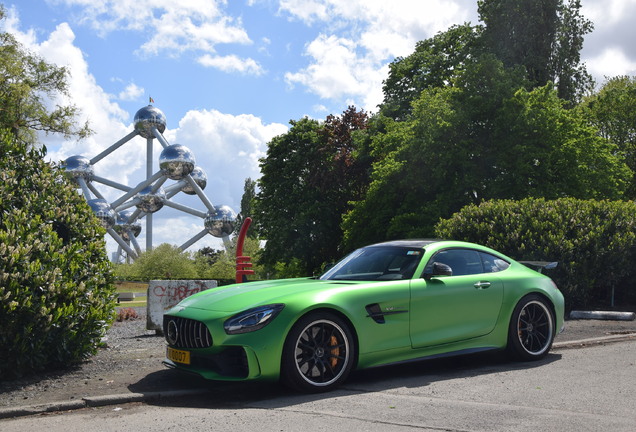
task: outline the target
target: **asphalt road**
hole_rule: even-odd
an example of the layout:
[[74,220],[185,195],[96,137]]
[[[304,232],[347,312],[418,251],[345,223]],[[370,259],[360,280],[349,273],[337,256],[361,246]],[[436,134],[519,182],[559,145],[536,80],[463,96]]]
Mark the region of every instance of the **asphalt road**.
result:
[[212,430],[259,431],[396,431],[630,431],[636,430],[636,339],[589,346],[578,349],[555,348],[543,361],[530,363],[511,363],[494,353],[379,368],[355,373],[344,387],[334,392],[320,395],[300,395],[276,386],[249,384],[212,384],[204,394],[179,398],[161,399],[153,403],[132,403],[0,420],[0,430],[7,432],[31,430],[63,431],[76,430],[107,431],[137,430],[150,431],[208,431]]

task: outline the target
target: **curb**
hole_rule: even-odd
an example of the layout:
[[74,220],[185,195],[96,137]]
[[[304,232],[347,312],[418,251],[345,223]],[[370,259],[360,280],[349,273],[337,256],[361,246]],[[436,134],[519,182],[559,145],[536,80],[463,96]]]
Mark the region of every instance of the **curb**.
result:
[[632,321],[636,319],[636,313],[632,312],[599,311],[571,311],[570,315],[570,319],[579,319],[602,320],[609,320],[628,321]]
[[207,390],[202,390],[180,390],[162,391],[143,393],[129,393],[99,396],[81,398],[81,400],[57,402],[28,406],[0,408],[0,419],[13,418],[46,413],[99,407],[137,402],[145,402],[182,397],[194,396],[207,393]]
[[636,332],[632,332],[634,333],[629,333],[593,338],[570,341],[558,342],[553,343],[552,348],[556,350],[560,349],[564,349],[579,348],[587,346],[600,345],[607,343],[618,342],[632,340],[636,340]]

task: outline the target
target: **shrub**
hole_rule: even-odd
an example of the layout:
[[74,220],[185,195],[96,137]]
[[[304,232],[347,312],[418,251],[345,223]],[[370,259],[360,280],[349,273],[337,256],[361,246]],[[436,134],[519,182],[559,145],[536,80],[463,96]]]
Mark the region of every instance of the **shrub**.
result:
[[188,252],[181,251],[179,247],[164,243],[148,251],[144,251],[132,264],[120,264],[116,266],[115,271],[116,276],[121,279],[132,280],[142,280],[144,281],[168,279],[166,280],[193,279],[197,278],[197,270],[195,265]]
[[118,310],[116,320],[118,322],[126,321],[131,320],[135,320],[139,318],[139,316],[136,310],[130,307],[126,307]]
[[108,326],[114,318],[115,295],[103,237],[105,232],[85,201],[59,170],[43,161],[44,151],[16,144],[9,135],[0,132],[0,377],[15,377],[31,372],[66,366],[80,361],[95,352]]
[[625,303],[636,300],[635,272],[636,252],[636,204],[632,202],[561,199],[549,201],[542,199],[527,199],[519,201],[499,200],[465,207],[449,219],[440,221],[436,227],[436,235],[443,238],[471,241],[489,246],[516,259],[558,261],[558,267],[549,273],[565,295],[567,308],[607,305],[615,287],[617,299]]

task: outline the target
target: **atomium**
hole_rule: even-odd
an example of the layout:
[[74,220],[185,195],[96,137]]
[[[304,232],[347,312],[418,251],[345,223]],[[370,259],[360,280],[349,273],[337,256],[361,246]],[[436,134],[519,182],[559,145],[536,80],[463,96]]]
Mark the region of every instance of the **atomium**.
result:
[[234,231],[237,217],[234,211],[228,206],[223,205],[221,206],[216,206],[215,210],[208,212],[204,221],[204,226],[211,235],[221,238],[229,235]]
[[97,217],[100,221],[103,227],[107,229],[111,228],[115,225],[116,221],[116,215],[115,211],[111,208],[110,204],[104,199],[92,199],[87,201],[89,205]]
[[[207,185],[207,175],[203,169],[197,166],[195,167],[190,175],[194,181],[201,189],[205,189]],[[189,183],[185,183],[181,190],[183,193],[190,195],[194,195],[197,193],[194,189]]]
[[196,162],[194,155],[187,147],[179,144],[173,144],[163,149],[159,158],[159,167],[170,180],[180,180],[193,172]]
[[138,237],[141,232],[142,228],[141,223],[133,219],[133,212],[125,210],[118,213],[117,216],[116,224],[113,229],[126,241],[130,241],[131,239],[130,235],[132,234],[132,237]]
[[93,177],[94,171],[89,159],[85,157],[76,155],[68,158],[62,162],[61,167],[64,168],[69,177],[73,180],[77,182],[78,177],[88,181]]
[[146,213],[154,213],[158,211],[163,207],[166,200],[166,194],[163,188],[159,188],[157,191],[153,192],[153,186],[147,186],[135,195],[136,203],[136,207],[140,210]]
[[165,130],[167,122],[165,116],[162,111],[151,105],[149,105],[137,111],[134,118],[134,126],[136,131],[143,137],[149,139],[154,138],[153,128],[157,129],[159,133],[163,133]]
[[[198,217],[202,220],[202,230],[180,246],[180,250],[185,250],[208,234],[223,239],[224,244],[229,244],[229,237],[234,231],[236,223],[236,213],[229,207],[224,205],[214,206],[203,192],[207,185],[207,176],[204,170],[196,165],[196,160],[192,151],[181,144],[169,144],[162,134],[166,128],[166,119],[163,113],[152,105],[148,105],[135,113],[133,131],[98,155],[91,159],[81,155],[71,156],[61,163],[67,174],[81,189],[84,196],[98,218],[109,234],[118,244],[117,262],[125,255],[126,260],[135,260],[142,251],[135,238],[143,231],[140,220],[146,218],[146,250],[152,249],[152,234],[153,214],[167,207]],[[146,179],[135,186],[128,186],[95,174],[94,165],[137,136],[146,137]],[[182,192],[187,195],[196,195],[207,209],[201,210],[184,205],[172,199]],[[153,144],[155,137],[163,148],[159,157],[159,171],[153,172]],[[123,195],[109,203],[104,196],[112,196],[112,190],[123,191]],[[104,194],[97,188],[96,183],[110,188],[111,194]],[[171,180],[175,183],[167,184]]]

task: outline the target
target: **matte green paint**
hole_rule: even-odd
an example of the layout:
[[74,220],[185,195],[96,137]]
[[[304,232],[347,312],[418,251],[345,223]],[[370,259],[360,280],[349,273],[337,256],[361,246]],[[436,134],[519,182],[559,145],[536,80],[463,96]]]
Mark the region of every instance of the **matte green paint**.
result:
[[[243,347],[247,354],[249,369],[248,379],[278,379],[284,341],[294,323],[304,315],[314,310],[325,309],[337,312],[350,322],[355,335],[358,355],[357,367],[362,368],[446,354],[506,347],[510,320],[514,308],[521,298],[530,293],[538,293],[544,296],[553,307],[557,333],[564,325],[564,299],[549,278],[493,250],[470,243],[444,241],[427,245],[413,280],[381,281],[368,282],[324,280],[305,278],[244,283],[205,291],[187,298],[166,313],[204,322],[212,335],[214,347],[189,351],[193,353],[212,354],[231,346]],[[511,267],[499,272],[465,276],[440,276],[427,280],[419,276],[434,253],[445,248],[469,248],[495,255],[509,262]],[[286,306],[268,325],[257,331],[236,335],[226,335],[223,324],[231,316],[254,307],[282,302]],[[197,373],[208,379],[221,380],[243,380],[238,378],[223,376],[209,370],[182,365],[166,360],[167,365]],[[369,317],[365,306],[378,303],[383,311],[392,313],[385,315],[385,323],[379,324]],[[487,288],[475,287],[477,282],[491,282]]]

